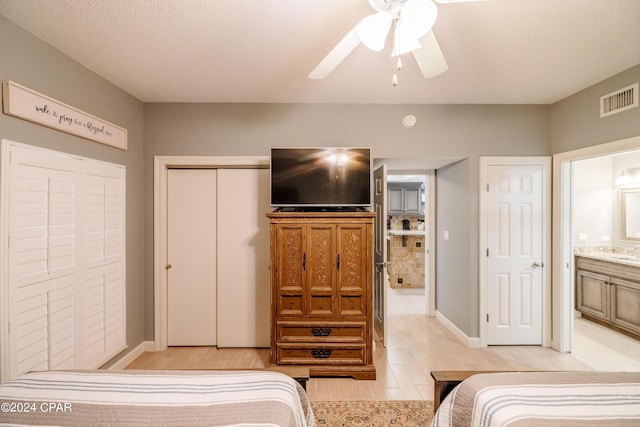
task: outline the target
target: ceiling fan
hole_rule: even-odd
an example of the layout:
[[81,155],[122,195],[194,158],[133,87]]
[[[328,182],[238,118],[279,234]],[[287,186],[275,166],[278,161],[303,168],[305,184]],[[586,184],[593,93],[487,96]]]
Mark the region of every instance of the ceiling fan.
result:
[[368,0],[371,7],[378,12],[362,19],[329,53],[315,68],[307,77],[311,79],[325,79],[361,42],[370,49],[376,51],[381,51],[384,47],[389,32],[393,25],[393,45],[391,56],[398,57],[405,53],[412,52],[424,78],[431,78],[447,70],[448,67],[434,34],[431,30],[437,17],[437,3],[454,3],[486,0]]

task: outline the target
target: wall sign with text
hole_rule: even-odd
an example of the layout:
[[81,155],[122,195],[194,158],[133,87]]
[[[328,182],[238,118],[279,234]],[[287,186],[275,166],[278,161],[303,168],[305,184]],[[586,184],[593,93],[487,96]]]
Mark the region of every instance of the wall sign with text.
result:
[[34,91],[9,80],[4,80],[3,85],[3,112],[8,115],[14,116],[38,124],[124,150],[127,150],[127,130],[118,126]]

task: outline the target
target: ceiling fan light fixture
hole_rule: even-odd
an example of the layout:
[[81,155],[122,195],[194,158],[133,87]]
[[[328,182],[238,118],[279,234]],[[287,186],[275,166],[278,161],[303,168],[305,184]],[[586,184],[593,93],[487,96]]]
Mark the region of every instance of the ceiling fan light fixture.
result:
[[408,52],[412,53],[424,78],[428,79],[444,72],[448,68],[441,50],[432,31],[437,15],[437,3],[447,2],[480,1],[486,0],[391,0],[390,0],[369,0],[369,4],[377,13],[366,17],[353,27],[347,34],[325,57],[307,77],[314,79],[324,79],[361,43],[371,50],[380,51],[384,49],[391,24],[394,23],[394,30],[391,57],[397,57]]
[[620,175],[616,178],[614,185],[617,186],[623,186],[628,185],[634,183],[634,179],[633,176],[626,171],[622,171]]
[[384,48],[386,40],[393,18],[385,11],[381,11],[375,14],[366,17],[357,25],[357,33],[360,40],[366,47],[374,51],[379,51]]
[[398,26],[400,27],[404,37],[409,37],[417,40],[425,36],[433,27],[437,18],[437,5],[431,0],[407,0],[400,12],[400,16],[398,22]]
[[399,17],[394,20],[394,42],[391,56],[394,57],[422,48],[422,45],[419,40],[431,31],[437,17],[437,7],[432,0],[407,0],[399,12]]

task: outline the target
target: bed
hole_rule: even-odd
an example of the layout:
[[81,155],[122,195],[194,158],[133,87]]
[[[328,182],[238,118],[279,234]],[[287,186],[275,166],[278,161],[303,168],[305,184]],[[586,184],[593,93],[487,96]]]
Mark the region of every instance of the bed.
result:
[[310,404],[301,385],[289,376],[276,372],[258,371],[58,371],[32,372],[0,385],[0,425],[47,425],[92,426],[136,425],[197,426],[247,425],[313,427],[315,423]]
[[589,426],[640,426],[640,372],[607,372],[581,371],[577,372],[519,372],[478,374],[465,379],[444,399],[432,421],[431,427],[488,427],[509,426],[526,427],[559,426],[566,427]]

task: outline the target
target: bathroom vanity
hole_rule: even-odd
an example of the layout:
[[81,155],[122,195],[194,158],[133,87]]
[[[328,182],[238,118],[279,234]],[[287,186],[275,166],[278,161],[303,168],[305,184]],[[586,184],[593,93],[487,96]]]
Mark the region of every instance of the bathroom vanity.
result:
[[640,340],[640,257],[615,253],[587,254],[576,255],[576,309],[587,319],[634,337]]

